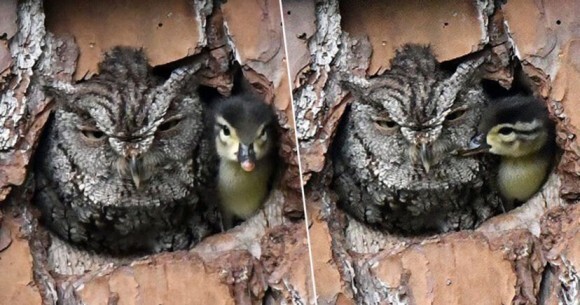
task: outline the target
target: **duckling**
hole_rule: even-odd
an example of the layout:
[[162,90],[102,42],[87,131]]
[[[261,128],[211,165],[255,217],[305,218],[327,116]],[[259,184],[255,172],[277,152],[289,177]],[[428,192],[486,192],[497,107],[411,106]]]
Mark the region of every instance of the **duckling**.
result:
[[485,109],[480,125],[478,129],[480,133],[471,140],[470,149],[463,151],[461,155],[471,155],[483,152],[487,152],[501,156],[497,179],[498,188],[505,199],[511,204],[517,201],[524,202],[531,198],[541,187],[546,180],[551,169],[556,151],[554,124],[548,117],[548,112],[542,102],[531,96],[512,96],[497,101],[491,104]]
[[224,229],[232,228],[235,217],[245,220],[250,217],[260,208],[268,193],[275,166],[274,148],[275,144],[274,114],[271,108],[255,95],[247,93],[230,97],[218,102],[214,117],[215,131],[215,145],[217,154],[219,158],[218,183],[218,193],[221,206]]

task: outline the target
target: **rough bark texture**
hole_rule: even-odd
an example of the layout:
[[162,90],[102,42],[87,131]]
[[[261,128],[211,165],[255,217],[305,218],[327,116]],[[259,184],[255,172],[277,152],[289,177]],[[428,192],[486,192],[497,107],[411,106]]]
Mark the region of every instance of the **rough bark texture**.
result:
[[[578,205],[572,205],[578,200],[580,167],[577,132],[580,123],[577,99],[579,70],[576,66],[578,5],[573,1],[539,1],[509,0],[506,4],[490,1],[364,1],[290,1],[282,1],[289,47],[294,49],[289,55],[298,133],[306,190],[318,304],[576,304],[580,303],[578,268]],[[558,144],[563,152],[560,162],[541,192],[521,207],[488,220],[476,230],[427,237],[405,238],[376,232],[353,220],[336,207],[337,196],[328,188],[332,178],[329,153],[338,125],[349,99],[337,83],[338,74],[346,71],[362,76],[373,76],[386,70],[396,48],[407,42],[431,44],[440,61],[453,60],[481,50],[491,53],[484,77],[510,89],[518,75],[519,62],[527,79],[526,85],[545,99],[553,119],[557,122]]]
[[[1,280],[0,304],[225,304],[305,304],[314,302],[302,205],[294,139],[292,112],[278,1],[181,1],[63,1],[2,1],[0,9],[0,200],[2,207],[0,234],[0,262],[4,275]],[[260,213],[232,230],[209,237],[192,250],[123,260],[91,255],[80,251],[63,252],[64,273],[86,272],[75,277],[56,273],[48,263],[48,248],[64,248],[61,241],[54,239],[37,223],[37,215],[31,200],[31,186],[26,179],[35,147],[52,106],[39,87],[39,78],[54,78],[64,81],[83,80],[93,75],[104,51],[118,44],[144,48],[154,66],[174,67],[191,56],[208,54],[210,65],[202,74],[202,84],[216,88],[221,94],[229,94],[232,87],[233,62],[239,63],[246,79],[275,107],[282,133],[279,152],[287,168]]]

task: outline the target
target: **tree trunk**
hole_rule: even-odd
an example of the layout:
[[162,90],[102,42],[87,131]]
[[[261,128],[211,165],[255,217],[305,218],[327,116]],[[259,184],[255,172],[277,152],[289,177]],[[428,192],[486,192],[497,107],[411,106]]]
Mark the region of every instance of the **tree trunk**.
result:
[[[536,1],[510,0],[504,5],[497,1],[319,1],[315,2],[284,0],[283,6],[287,35],[296,119],[308,210],[318,304],[580,304],[580,278],[577,272],[580,265],[580,207],[570,204],[578,201],[580,167],[577,132],[580,121],[577,84],[580,77],[574,58],[579,47],[577,17],[580,12],[574,1]],[[425,238],[406,238],[376,232],[357,222],[336,207],[337,197],[329,187],[333,175],[329,150],[350,96],[338,85],[338,74],[346,73],[369,77],[386,71],[396,48],[405,43],[431,44],[440,61],[448,61],[483,50],[492,54],[485,66],[485,78],[511,88],[520,62],[524,74],[532,80],[529,86],[546,100],[552,117],[557,123],[558,144],[563,152],[558,165],[541,192],[521,207],[488,220],[475,230],[436,235]]]

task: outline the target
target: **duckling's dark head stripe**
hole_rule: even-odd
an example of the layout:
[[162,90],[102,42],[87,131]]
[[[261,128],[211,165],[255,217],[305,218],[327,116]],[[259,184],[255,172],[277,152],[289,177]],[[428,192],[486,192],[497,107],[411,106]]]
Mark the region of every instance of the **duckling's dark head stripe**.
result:
[[275,121],[275,117],[270,106],[261,101],[258,97],[251,94],[242,94],[244,95],[233,96],[218,103],[216,111],[217,115],[222,117],[230,126],[236,130],[237,135],[241,141],[248,144],[252,142],[263,127],[272,125]]
[[513,128],[517,134],[528,135],[536,134],[540,132],[543,128],[540,126],[536,127],[532,129],[519,129],[516,127],[517,125]]
[[[541,129],[543,125],[548,124],[549,120],[547,110],[543,103],[534,97],[514,96],[491,102],[481,121],[480,131],[486,132],[495,126],[502,124],[510,124],[518,133],[527,134],[537,132],[536,128]],[[521,128],[517,128],[518,123],[529,124],[535,121],[539,122],[533,129],[525,128],[525,130]]]

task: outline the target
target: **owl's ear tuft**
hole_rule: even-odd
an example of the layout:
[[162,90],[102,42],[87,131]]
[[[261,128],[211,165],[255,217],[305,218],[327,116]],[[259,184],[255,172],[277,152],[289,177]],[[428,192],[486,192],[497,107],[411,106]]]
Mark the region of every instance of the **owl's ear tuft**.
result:
[[160,89],[163,92],[167,94],[170,93],[180,92],[187,93],[197,90],[199,82],[196,76],[196,72],[201,69],[201,65],[198,61],[193,64],[175,69],[168,78]]
[[367,95],[368,90],[364,90],[371,86],[371,82],[367,79],[363,77],[345,73],[340,75],[340,82],[341,86],[349,91],[354,95],[359,97],[363,97]]
[[103,61],[98,64],[99,70],[99,74],[109,74],[116,75],[119,77],[134,79],[146,79],[151,68],[148,63],[148,59],[143,49],[126,46],[116,46],[105,53]]
[[77,90],[72,84],[64,82],[58,81],[52,81],[48,82],[41,82],[41,85],[46,95],[55,99],[58,103],[62,103],[68,100],[69,96],[74,94]]

